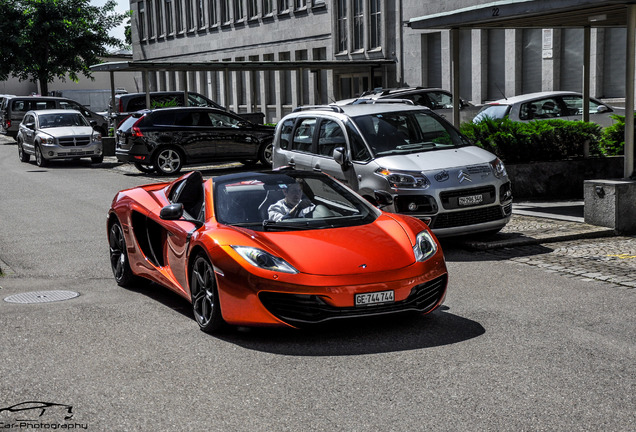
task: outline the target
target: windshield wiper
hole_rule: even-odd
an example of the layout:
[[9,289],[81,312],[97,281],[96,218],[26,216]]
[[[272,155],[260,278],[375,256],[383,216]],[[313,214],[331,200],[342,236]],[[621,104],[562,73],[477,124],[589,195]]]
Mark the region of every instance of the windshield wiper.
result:
[[300,222],[294,222],[278,221],[264,220],[262,224],[264,231],[273,230],[304,230],[315,229],[314,227],[310,226],[308,221]]

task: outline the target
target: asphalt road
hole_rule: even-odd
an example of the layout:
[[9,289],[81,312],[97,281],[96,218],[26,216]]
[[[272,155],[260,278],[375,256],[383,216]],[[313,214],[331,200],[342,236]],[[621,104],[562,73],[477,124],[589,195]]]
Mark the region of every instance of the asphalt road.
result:
[[[18,162],[16,145],[0,144],[0,260],[6,273],[0,280],[0,429],[27,429],[27,419],[43,428],[70,428],[97,431],[421,431],[631,431],[636,428],[635,291],[605,282],[568,277],[493,255],[468,252],[452,246],[445,247],[450,275],[449,291],[444,309],[428,315],[368,320],[309,331],[238,328],[216,337],[199,331],[186,301],[157,286],[126,290],[115,285],[109,265],[104,216],[116,191],[154,180],[109,163],[93,168],[87,161],[56,163],[44,169]],[[73,300],[37,304],[15,304],[1,300],[13,294],[44,290],[70,290],[81,294]],[[17,411],[28,401],[54,403],[44,409]],[[234,169],[206,170],[205,177]]]

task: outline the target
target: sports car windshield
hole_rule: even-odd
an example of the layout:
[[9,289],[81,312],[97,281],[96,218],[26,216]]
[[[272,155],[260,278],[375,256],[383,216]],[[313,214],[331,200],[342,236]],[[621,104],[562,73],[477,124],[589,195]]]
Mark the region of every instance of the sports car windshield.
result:
[[223,224],[242,227],[260,231],[281,231],[304,230],[346,227],[371,223],[380,215],[379,211],[355,193],[326,175],[318,173],[296,172],[284,173],[273,172],[269,173],[249,173],[216,178],[214,182],[214,207],[217,221]]
[[379,113],[357,117],[353,119],[377,158],[378,157],[400,154],[404,154],[438,150],[470,145],[472,144],[449,124],[437,117],[425,111],[406,111],[400,112]]
[[87,120],[79,113],[70,112],[68,113],[46,114],[40,115],[39,120],[40,124],[40,128],[68,127],[77,126],[90,126]]

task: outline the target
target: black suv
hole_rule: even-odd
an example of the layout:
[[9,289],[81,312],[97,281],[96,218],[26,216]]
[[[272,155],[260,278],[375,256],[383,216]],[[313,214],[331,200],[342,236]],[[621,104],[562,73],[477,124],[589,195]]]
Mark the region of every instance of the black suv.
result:
[[157,172],[164,175],[177,174],[185,164],[224,161],[238,161],[248,164],[259,162],[267,166],[271,166],[272,156],[273,127],[250,123],[237,115],[220,109],[201,107],[179,107],[135,112],[124,120],[117,129],[115,154],[120,162],[133,162],[139,170],[146,173]]

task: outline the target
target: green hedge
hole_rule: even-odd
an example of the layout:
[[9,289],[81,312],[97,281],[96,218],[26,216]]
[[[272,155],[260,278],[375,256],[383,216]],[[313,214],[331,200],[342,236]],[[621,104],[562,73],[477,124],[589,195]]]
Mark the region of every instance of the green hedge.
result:
[[589,141],[590,156],[601,156],[605,155],[599,144],[601,140],[602,130],[598,125],[581,121],[545,120],[527,122],[515,122],[506,118],[502,120],[487,119],[479,123],[465,123],[461,125],[460,130],[477,145],[495,154],[504,161],[510,163],[522,163],[534,161],[542,161],[563,160],[584,157],[584,143]]

